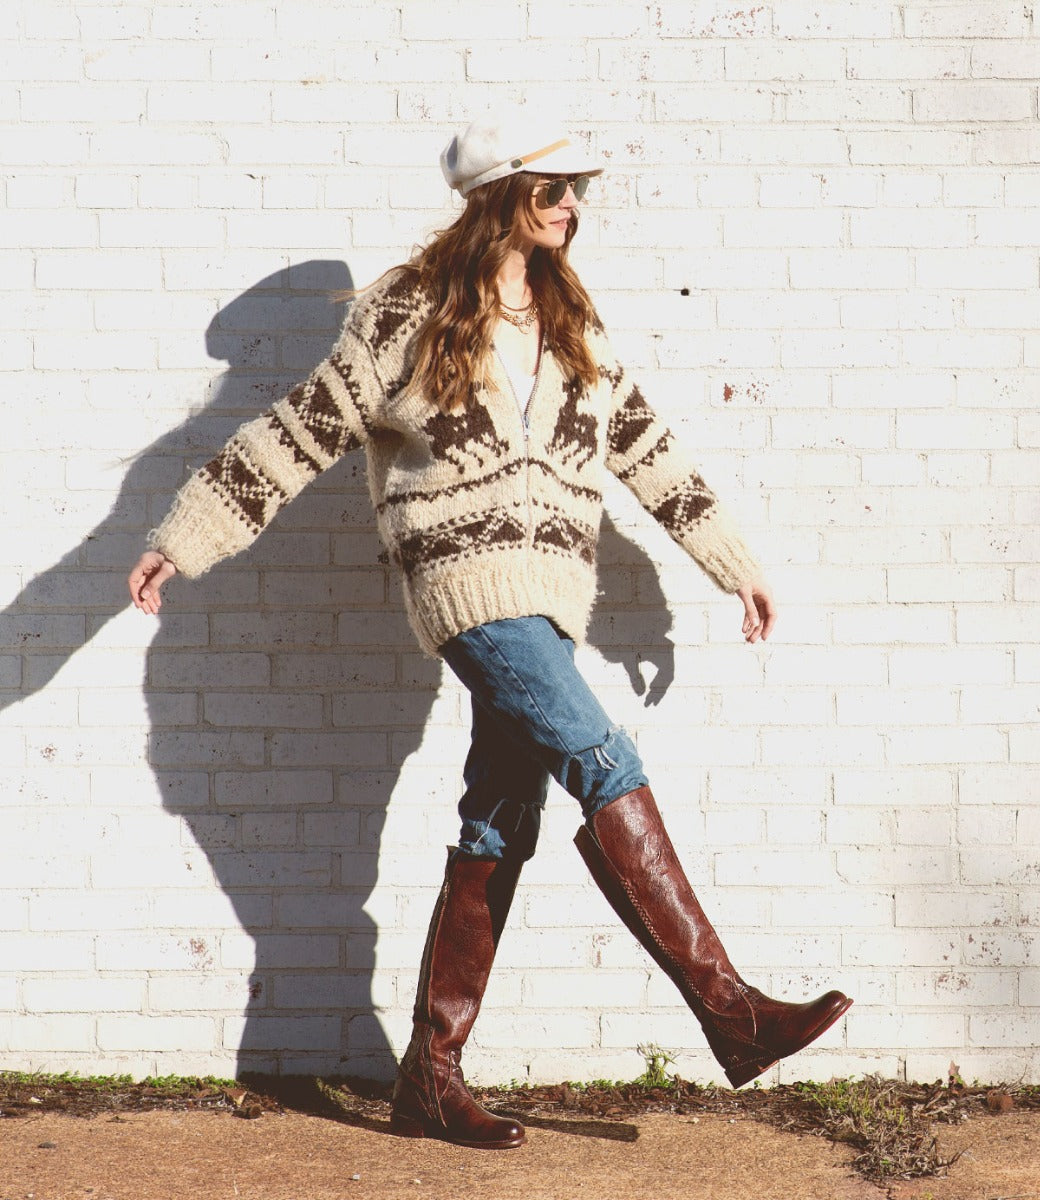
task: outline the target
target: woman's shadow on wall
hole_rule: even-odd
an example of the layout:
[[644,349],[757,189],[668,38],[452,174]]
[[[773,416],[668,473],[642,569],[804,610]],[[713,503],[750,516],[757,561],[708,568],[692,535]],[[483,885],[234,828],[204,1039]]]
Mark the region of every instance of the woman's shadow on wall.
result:
[[[167,811],[185,824],[254,946],[255,967],[237,979],[226,963],[214,968],[230,981],[223,1046],[237,1051],[238,1073],[345,1074],[388,1080],[397,1065],[372,992],[379,929],[365,907],[377,883],[381,839],[391,798],[411,786],[401,769],[418,749],[441,684],[441,665],[419,654],[404,615],[398,578],[385,564],[371,514],[361,453],[337,463],[281,513],[248,553],[191,584],[173,580],[147,657],[143,685],[150,725],[148,760]],[[125,573],[183,479],[220,447],[234,429],[283,394],[329,353],[343,316],[329,294],[354,286],[346,263],[313,260],[273,273],[220,310],[206,331],[207,352],[229,363],[203,407],[132,460],[110,514],[77,546],[32,580],[0,616],[0,627],[23,656],[20,686],[0,691],[0,709],[45,688],[68,660],[126,606]],[[605,516],[601,537],[601,588],[589,639],[651,705],[660,700],[674,677],[670,617],[655,565]],[[198,970],[221,957],[202,930],[191,942]],[[39,641],[23,634],[72,614],[84,618]],[[185,983],[183,1005],[193,1012],[203,1007]],[[453,779],[434,805],[454,805]],[[428,810],[429,779],[414,800]]]

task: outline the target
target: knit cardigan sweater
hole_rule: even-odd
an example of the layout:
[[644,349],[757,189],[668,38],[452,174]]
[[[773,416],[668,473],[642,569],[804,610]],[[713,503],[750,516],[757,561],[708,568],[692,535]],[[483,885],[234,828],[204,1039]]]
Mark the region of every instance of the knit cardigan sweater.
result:
[[734,592],[757,572],[757,564],[694,465],[615,358],[599,322],[586,333],[600,379],[590,390],[571,385],[546,345],[526,412],[521,410],[503,367],[494,359],[475,401],[467,410],[445,415],[413,382],[416,335],[432,308],[411,270],[394,270],[353,302],[333,351],[302,384],[233,435],[223,450],[183,484],[167,517],[148,540],[191,579],[247,547],[291,498],[347,452],[362,446],[367,453],[368,481],[381,537],[403,576],[407,616],[422,648],[431,654],[457,633],[495,619],[543,614],[581,644],[597,589],[595,566],[605,468],[622,480],[651,514],[724,590]]

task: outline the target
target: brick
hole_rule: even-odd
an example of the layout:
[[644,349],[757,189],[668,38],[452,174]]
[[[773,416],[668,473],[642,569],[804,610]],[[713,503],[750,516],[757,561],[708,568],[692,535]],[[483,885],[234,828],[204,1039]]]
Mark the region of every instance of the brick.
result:
[[872,252],[860,249],[852,250],[816,250],[795,248],[790,253],[790,283],[793,288],[832,289],[880,288],[895,289],[905,287],[909,281],[909,261],[905,252],[880,250]]
[[1017,647],[1014,652],[1014,676],[1017,682],[1040,682],[1040,647]]
[[672,1],[658,6],[652,16],[652,30],[662,37],[707,38],[742,38],[769,37],[770,31],[770,10],[759,8],[747,12],[723,9],[711,3],[677,4]]
[[1002,457],[1000,453],[992,455],[986,453],[956,452],[931,452],[927,458],[927,477],[930,484],[942,487],[950,486],[959,487],[975,486],[988,482],[991,474],[991,463],[993,459]]
[[966,686],[1004,683],[1008,680],[1011,663],[1009,651],[998,648],[945,647],[939,648],[893,648],[888,655],[889,679],[892,685],[898,687],[909,685],[959,685]]
[[1036,771],[1030,767],[1012,765],[992,764],[984,767],[967,767],[959,773],[959,798],[962,805],[1014,804],[1035,801],[1040,793]]
[[73,984],[66,978],[42,979],[26,979],[21,983],[25,1006],[34,1013],[67,1013],[81,1009],[87,1012],[105,1013],[118,1012],[140,1012],[145,1006],[146,984],[145,979],[121,978],[77,978]]
[[[1021,1049],[1011,1053],[963,1048],[956,1055],[962,1078],[981,1081],[996,1085],[1016,1077],[1016,1072],[1025,1071],[1031,1077],[1036,1071],[1036,1056]],[[948,1073],[950,1057],[949,1053],[930,1054],[910,1051],[903,1060],[908,1079],[944,1082]]]
[[954,596],[961,601],[998,602],[1007,598],[1007,583],[999,573],[982,574],[975,568],[947,567],[894,568],[888,572],[888,598],[895,603],[918,602],[922,603],[935,602],[938,598]]
[[864,120],[874,122],[903,122],[911,116],[911,94],[907,88],[897,84],[845,82],[841,87],[826,84],[797,85],[785,87],[785,117],[790,122],[807,122],[831,119],[846,124]]
[[820,176],[821,188],[821,202],[827,206],[837,206],[845,208],[871,208],[879,203],[882,180],[881,172],[856,171],[832,168]]
[[[552,1008],[559,1005],[562,997],[575,1008],[595,1008],[601,1005],[605,995],[610,995],[612,1005],[618,1008],[638,1008],[646,1002],[647,976],[641,972],[601,971],[591,972],[534,970],[525,974],[523,981],[523,1005],[533,1008]],[[673,1004],[675,994],[672,986]]]
[[969,245],[969,224],[968,215],[954,210],[937,211],[933,208],[925,209],[899,210],[880,208],[869,212],[855,212],[851,214],[851,243],[853,247],[884,247],[941,248]]
[[1009,687],[977,686],[963,693],[961,700],[961,720],[968,724],[997,725],[1040,722],[1040,703],[1033,689],[1028,687]]
[[897,836],[899,844],[909,846],[939,846],[950,845],[953,841],[953,818],[950,812],[942,810],[916,810],[897,814]]
[[57,40],[28,43],[24,40],[15,41],[6,37],[0,45],[0,78],[13,82],[68,81],[79,81],[83,74],[83,57],[81,49],[73,44],[66,44]]
[[892,813],[883,808],[858,808],[839,809],[826,813],[826,840],[835,845],[887,845],[892,842],[895,831],[895,824]]
[[1040,162],[1040,139],[1037,139],[1031,129],[1007,128],[994,130],[985,128],[976,133],[976,161],[983,165],[1009,164],[1018,167],[1027,164],[1031,165]]
[[[909,887],[924,884],[946,885],[954,882],[956,865],[952,851],[947,849],[915,848],[912,852],[893,846],[876,847],[837,848],[835,856],[838,877],[849,884],[872,885],[879,879],[903,880]],[[877,803],[877,795],[871,795],[868,802]]]
[[775,807],[778,812],[795,805],[821,808],[826,803],[829,791],[829,777],[822,768],[790,767],[779,767],[768,770],[758,767],[712,767],[709,774],[709,802],[711,806],[739,804]]
[[738,852],[722,851],[714,854],[716,882],[721,885],[745,883],[758,886],[811,885],[828,885],[834,882],[833,857],[825,850],[774,850],[767,848],[760,851],[744,849]]
[[156,1049],[178,1051],[205,1050],[214,1046],[216,1035],[216,1023],[212,1017],[204,1016],[165,1017],[158,1019],[148,1016],[113,1016],[99,1015],[97,1022],[97,1042],[101,1051],[131,1051],[144,1044]]
[[968,133],[951,130],[933,130],[916,128],[912,130],[878,132],[863,130],[849,132],[847,140],[847,161],[851,166],[872,165],[883,166],[892,165],[903,167],[910,165],[950,165],[967,166],[971,161],[972,148]]
[[844,935],[842,961],[851,965],[904,967],[911,966],[932,966],[943,968],[959,962],[960,937],[917,929],[912,935],[904,934],[895,938],[891,932],[863,934],[851,932]]
[[[723,46],[676,46],[660,40],[649,43],[630,39],[598,43],[598,78],[611,82],[629,80],[641,83],[676,81],[684,82],[717,80],[723,76]],[[612,19],[631,22],[641,21],[641,15],[634,10],[626,12],[608,9],[606,15],[601,8],[597,13],[597,22],[605,15]]]
[[1008,753],[1006,735],[996,728],[973,728],[943,729],[922,726],[916,729],[895,730],[886,735],[888,761],[894,764],[919,765],[991,762],[1001,763],[1006,761]]
[[969,1017],[969,1039],[974,1044],[988,1047],[1015,1047],[1032,1048],[1035,1039],[1030,1029],[1035,1029],[1035,1015],[1014,1012],[995,1015],[987,1013],[975,1013]]
[[961,1013],[911,1013],[905,1012],[871,1013],[856,1006],[846,1018],[849,1048],[901,1047],[924,1044],[957,1047],[963,1045],[965,1019]]
[[79,31],[86,40],[94,42],[129,39],[147,36],[149,29],[149,18],[152,14],[143,9],[118,7],[110,5],[90,6],[78,14]]
[[[1008,967],[1040,967],[1040,956],[1035,938],[1029,936],[1029,931],[1005,932],[990,930],[967,934],[964,958],[964,966]],[[999,881],[1000,886],[1006,886],[1012,879],[1011,873],[1005,873]]]
[[770,129],[769,139],[764,143],[759,132],[722,129],[720,133],[720,162],[727,164],[753,163],[765,165],[774,164],[786,167],[802,164],[813,166],[844,166],[849,164],[848,144],[845,134],[836,130],[809,127],[805,128],[774,125]]
[[16,1048],[20,1054],[53,1052],[56,1047],[74,1047],[92,1050],[96,1046],[95,1033],[95,1017],[91,1014],[54,1014],[43,1016],[14,1014],[5,1020],[8,1044]]
[[935,448],[952,449],[1004,448],[1014,445],[1015,433],[1014,418],[1006,414],[984,412],[954,413],[898,413],[896,420],[896,443],[900,448],[913,449]]
[[847,46],[846,53],[848,77],[854,79],[888,79],[900,81],[929,80],[940,78],[965,78],[969,73],[970,47],[954,43],[933,45],[920,41],[900,41],[892,39],[869,44]]
[[924,250],[916,255],[916,278],[919,285],[932,288],[997,289],[1028,289],[1035,285],[1036,263],[1021,253],[972,246],[958,251]]
[[694,112],[698,121],[770,122],[773,116],[774,98],[770,90],[764,87],[750,88],[744,85],[700,86],[695,90],[678,84],[658,83],[653,91],[655,117],[661,121],[685,121]]
[[1009,807],[997,809],[988,806],[964,807],[957,813],[957,842],[962,845],[1011,845],[1015,843],[1016,816],[1022,816]]
[[943,176],[943,203],[948,206],[984,207],[989,206],[1001,207],[1007,197],[1007,202],[1013,204],[1022,204],[1021,198],[1006,193],[1006,183],[1010,184],[1015,177],[1006,181],[1004,176],[997,173],[988,174],[978,171],[969,173],[953,172],[945,172]]
[[323,704],[320,696],[270,693],[266,691],[260,695],[249,695],[234,693],[207,692],[203,700],[204,722],[217,726],[242,726],[248,728],[318,728],[323,723]]
[[896,982],[898,1006],[914,1007],[931,1005],[954,1006],[962,1009],[965,1005],[1000,1006],[1014,1006],[1015,978],[1013,972],[948,970],[934,971],[899,971]]
[[[787,81],[800,80],[841,80],[845,75],[844,54],[853,52],[835,44],[831,45],[792,40],[779,41],[727,42],[723,47],[726,79],[759,82],[763,80]],[[649,78],[660,77],[652,74]]]
[[963,606],[956,614],[957,632],[957,641],[964,643],[987,644],[1020,641],[1029,643],[1037,641],[1036,629],[1032,624],[1036,614],[1032,605],[1009,606],[979,604]]
[[1035,44],[1029,41],[1015,42],[978,41],[970,49],[970,70],[973,78],[989,78],[1035,80],[1038,58]]
[[904,36],[911,39],[934,37],[947,38],[1027,38],[1030,33],[1028,12],[1017,5],[997,2],[981,8],[975,5],[962,4],[909,6],[904,16]]
[[913,114],[915,120],[926,122],[988,121],[1001,122],[1028,120],[1034,114],[1034,92],[1025,86],[971,84],[945,84],[928,87],[916,87],[913,91]]

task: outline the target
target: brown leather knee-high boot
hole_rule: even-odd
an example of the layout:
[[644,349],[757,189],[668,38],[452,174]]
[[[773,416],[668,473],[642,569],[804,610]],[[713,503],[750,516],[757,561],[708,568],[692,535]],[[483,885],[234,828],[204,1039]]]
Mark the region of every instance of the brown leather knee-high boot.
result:
[[477,1104],[467,1090],[460,1064],[461,1053],[479,1011],[498,942],[512,901],[521,866],[449,852],[444,882],[432,917],[423,958],[415,1007],[413,1035],[401,1062],[394,1091],[391,1131],[402,1136],[433,1137],[473,1148],[504,1149],[520,1146],[525,1140],[524,1126],[510,1119],[495,1116]]
[[754,1078],[777,1061],[807,1046],[843,1015],[853,1001],[840,992],[831,991],[809,1003],[795,1004],[774,1000],[744,982],[737,973],[690,886],[667,833],[650,789],[643,787],[617,799],[594,814],[590,827],[582,826],[574,839],[593,877],[616,912],[675,984],[700,1022],[712,1051],[735,1088]]

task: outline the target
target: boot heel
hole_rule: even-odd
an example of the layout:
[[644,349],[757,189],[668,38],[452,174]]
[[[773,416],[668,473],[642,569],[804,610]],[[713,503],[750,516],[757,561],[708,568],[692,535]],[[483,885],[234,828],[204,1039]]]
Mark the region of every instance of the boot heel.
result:
[[779,1060],[774,1058],[768,1061],[752,1062],[740,1064],[731,1068],[725,1069],[725,1074],[734,1088],[738,1088],[764,1072],[774,1065]]
[[393,1113],[390,1124],[390,1132],[397,1136],[412,1138],[423,1138],[427,1137],[426,1129],[422,1123],[416,1119]]

